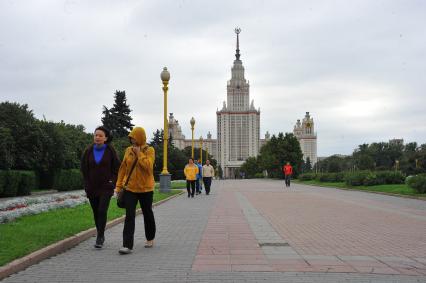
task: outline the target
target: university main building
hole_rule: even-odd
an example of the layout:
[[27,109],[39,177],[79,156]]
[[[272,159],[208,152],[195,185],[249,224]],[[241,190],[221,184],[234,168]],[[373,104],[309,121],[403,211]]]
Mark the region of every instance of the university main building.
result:
[[[217,122],[217,139],[213,139],[209,131],[207,138],[203,140],[203,149],[208,151],[218,162],[222,169],[224,178],[234,178],[236,171],[245,161],[249,157],[256,157],[258,154],[262,145],[270,139],[270,135],[267,131],[264,139],[260,139],[260,109],[256,109],[254,105],[254,100],[250,101],[249,89],[250,87],[249,82],[245,79],[243,63],[240,59],[239,40],[240,29],[235,29],[237,36],[236,51],[235,58],[231,72],[231,78],[227,84],[227,101],[223,103],[222,109],[216,112]],[[182,132],[180,125],[173,115],[173,113],[170,113],[169,120],[169,132],[172,137],[173,144],[178,148],[182,149],[192,145],[191,139],[186,139]],[[316,161],[316,133],[310,132],[308,137],[304,131],[300,132],[300,120],[294,130],[294,133],[302,146],[305,138],[309,138],[309,143],[302,147],[302,152],[309,147],[309,157],[313,165]],[[313,119],[309,117],[310,121],[311,128],[313,131]],[[194,146],[199,148],[198,139]],[[307,157],[304,152],[304,159]]]

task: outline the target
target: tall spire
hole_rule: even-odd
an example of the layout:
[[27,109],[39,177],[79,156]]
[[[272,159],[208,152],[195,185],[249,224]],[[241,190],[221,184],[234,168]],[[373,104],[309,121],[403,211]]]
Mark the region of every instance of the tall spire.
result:
[[241,59],[240,58],[239,41],[239,34],[241,31],[241,29],[239,28],[235,28],[235,30],[234,30],[237,35],[237,40],[236,55],[235,55],[237,60]]

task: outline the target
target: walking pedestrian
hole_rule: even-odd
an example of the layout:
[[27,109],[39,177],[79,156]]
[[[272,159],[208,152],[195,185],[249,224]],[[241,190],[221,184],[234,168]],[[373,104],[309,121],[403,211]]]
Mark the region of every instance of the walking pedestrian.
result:
[[196,181],[196,195],[201,194],[202,186],[202,164],[198,161],[200,160],[195,160],[195,165],[197,166],[199,171],[198,170]]
[[286,187],[290,187],[290,181],[293,173],[293,169],[289,162],[287,162],[285,166],[283,168],[283,172],[285,177],[285,181]]
[[[152,208],[154,189],[154,184],[153,167],[155,159],[155,150],[146,144],[146,135],[145,130],[141,127],[135,127],[128,136],[132,145],[126,149],[124,157],[119,170],[116,188],[116,193],[124,189],[124,198],[126,214],[123,232],[123,246],[119,251],[120,254],[128,254],[133,251],[134,241],[136,207],[139,201],[143,215],[146,241],[145,248],[149,248],[153,247],[156,230],[155,220]],[[127,187],[124,186],[127,181]]]
[[194,164],[194,160],[190,157],[188,163],[185,167],[184,170],[184,174],[186,178],[186,189],[187,187],[188,198],[192,197],[193,199],[195,191],[196,184],[195,186],[197,175],[199,170],[197,165]]
[[92,209],[97,233],[96,241],[94,247],[99,249],[103,247],[105,236],[104,234],[107,220],[107,213],[109,206],[110,200],[113,194],[120,164],[116,151],[110,144],[112,138],[110,132],[107,128],[100,126],[95,129],[94,134],[94,143],[87,148],[83,154],[81,161],[81,170],[84,181],[84,187]]
[[210,161],[208,160],[206,160],[206,164],[204,165],[202,170],[203,176],[203,182],[205,186],[206,195],[209,195],[211,186],[212,178],[214,175],[215,170],[214,169],[212,165],[210,165]]

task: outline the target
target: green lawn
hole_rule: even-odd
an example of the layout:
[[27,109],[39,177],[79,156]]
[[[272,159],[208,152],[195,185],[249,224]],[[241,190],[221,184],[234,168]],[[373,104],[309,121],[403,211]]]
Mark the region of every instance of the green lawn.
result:
[[[26,255],[37,250],[88,229],[94,227],[94,222],[90,204],[84,204],[73,208],[69,208],[54,210],[36,215],[26,216],[22,217],[11,223],[0,224],[0,267],[11,261]],[[110,206],[108,212],[108,221],[117,218],[125,214],[125,210],[117,207],[115,199],[111,199]],[[181,191],[175,190],[168,194],[159,193],[157,189],[154,194],[154,203],[180,192]],[[184,182],[177,183],[173,182],[172,189],[183,188]]]
[[393,184],[387,185],[365,186],[354,186],[350,187],[343,182],[322,182],[314,180],[308,181],[303,181],[297,180],[294,182],[298,183],[312,185],[327,187],[332,187],[344,189],[350,189],[363,191],[380,192],[392,194],[405,195],[413,196],[426,197],[426,194],[420,194],[416,193],[416,191],[405,184]]

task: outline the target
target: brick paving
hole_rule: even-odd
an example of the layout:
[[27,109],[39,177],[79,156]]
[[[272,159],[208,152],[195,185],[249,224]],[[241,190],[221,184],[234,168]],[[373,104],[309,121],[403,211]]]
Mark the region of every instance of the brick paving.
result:
[[184,195],[156,207],[154,211],[157,222],[157,234],[155,248],[144,249],[143,219],[138,215],[136,226],[135,250],[132,255],[120,256],[117,252],[121,245],[122,224],[109,229],[106,234],[106,244],[104,250],[93,249],[94,238],[83,242],[74,248],[6,278],[2,282],[249,282],[426,282],[426,202],[422,201],[353,191],[345,191],[292,184],[290,189],[285,188],[283,182],[271,180],[214,181],[211,196],[202,195],[189,199]]

